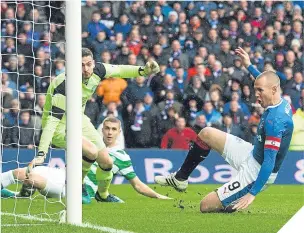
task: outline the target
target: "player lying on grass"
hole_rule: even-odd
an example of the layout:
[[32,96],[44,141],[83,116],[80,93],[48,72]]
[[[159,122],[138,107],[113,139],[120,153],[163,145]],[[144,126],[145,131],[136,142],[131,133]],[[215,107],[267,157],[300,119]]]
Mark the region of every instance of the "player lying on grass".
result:
[[192,145],[184,162],[178,171],[167,176],[156,176],[155,180],[158,184],[171,186],[180,191],[186,190],[188,183],[188,178],[198,164],[204,160],[212,149],[220,153],[227,162],[238,171],[237,175],[228,182],[216,190],[210,193],[201,201],[200,208],[201,212],[210,212],[231,211],[243,209],[247,208],[254,200],[257,194],[275,181],[279,170],[288,150],[292,135],[293,129],[292,113],[291,108],[287,101],[281,98],[280,80],[276,73],[272,71],[266,71],[261,74],[251,65],[249,55],[242,48],[238,48],[235,53],[240,56],[244,65],[249,71],[254,69],[257,75],[254,85],[255,95],[258,101],[265,110],[260,120],[257,134],[254,145],[251,144],[235,136],[210,127],[202,129],[197,138],[196,142]]
[[[87,100],[91,98],[100,82],[106,78],[111,77],[132,78],[140,76],[148,76],[159,72],[159,66],[155,61],[147,62],[144,67],[127,65],[115,65],[100,63],[95,64],[92,52],[86,48],[82,48],[82,104],[83,108],[82,125],[82,151],[83,155],[82,172],[82,178],[84,178],[95,160],[100,168],[97,175],[98,183],[98,190],[95,197],[97,201],[108,201],[113,202],[118,201],[113,196],[109,195],[108,190],[110,184],[113,176],[112,169],[113,163],[99,134],[87,116],[84,115],[84,111]],[[44,162],[50,143],[60,148],[66,148],[66,123],[65,104],[66,100],[65,93],[65,73],[59,75],[51,82],[47,92],[46,101],[43,111],[42,122],[42,127],[43,131],[41,137],[37,155],[28,167],[27,174],[30,173],[33,166],[42,164]],[[89,203],[91,200],[83,186],[83,203]]]
[[[114,117],[108,117],[103,121],[103,125],[102,130],[103,140],[108,150],[109,154],[113,160],[114,165],[112,170],[114,174],[118,174],[124,176],[130,183],[135,190],[139,193],[145,196],[153,198],[164,199],[171,199],[166,196],[159,194],[143,183],[141,181],[137,176],[133,169],[131,160],[129,156],[117,143],[117,139],[121,131],[121,121]],[[92,166],[90,170],[84,180],[86,187],[87,191],[93,198],[97,190],[98,182],[96,178],[96,172],[100,169],[96,161]]]
[[[124,176],[131,184],[136,191],[145,196],[161,199],[172,199],[168,197],[157,193],[145,184],[141,182],[134,172],[129,155],[117,145],[117,139],[121,130],[121,123],[116,117],[109,117],[104,120],[102,130],[103,136],[103,140],[114,162],[114,165],[112,170],[113,174],[118,174]],[[2,177],[1,184],[3,188],[15,183],[18,180],[36,189],[37,188],[41,194],[47,197],[61,198],[65,196],[65,169],[52,168],[44,166],[36,166],[29,174],[26,178],[26,168],[21,168],[2,173]],[[88,192],[92,198],[94,197],[98,189],[98,182],[96,178],[97,170],[100,169],[96,161],[92,166],[84,181]],[[4,189],[4,197],[13,197],[16,195],[9,190]],[[33,193],[30,192],[19,195],[22,196],[28,196]],[[120,202],[124,202],[117,197],[114,197]]]
[[[1,174],[1,186],[2,190],[7,190],[2,193],[2,197],[27,197],[33,194],[37,188],[42,195],[47,197],[54,198],[61,198],[65,196],[65,169],[53,168],[48,167],[44,166],[35,166],[29,174],[27,174],[27,168],[20,168],[8,171]],[[15,193],[7,189],[3,189],[12,184],[16,184],[16,180],[22,182],[27,186],[27,189],[21,189],[20,193]]]

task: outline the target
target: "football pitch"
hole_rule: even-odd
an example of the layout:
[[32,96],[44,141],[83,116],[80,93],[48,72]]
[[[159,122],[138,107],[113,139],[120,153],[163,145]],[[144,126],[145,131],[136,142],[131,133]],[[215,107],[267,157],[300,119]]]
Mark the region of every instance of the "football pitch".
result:
[[[201,233],[206,232],[210,233],[217,232],[263,232],[267,233],[276,232],[304,205],[304,186],[298,185],[274,185],[256,197],[254,202],[247,210],[231,214],[203,214],[199,212],[199,204],[204,195],[220,186],[218,185],[190,185],[186,193],[179,193],[172,189],[155,185],[150,186],[159,192],[175,199],[172,200],[161,200],[151,199],[138,194],[134,191],[130,185],[112,185],[109,191],[127,202],[123,204],[109,203],[97,203],[94,199],[91,205],[83,205],[83,222],[89,224],[78,227],[65,224],[60,224],[56,221],[52,222],[47,215],[43,215],[43,221],[40,221],[36,218],[23,217],[23,214],[27,214],[29,210],[32,215],[44,212],[45,209],[53,220],[59,219],[53,214],[63,209],[63,204],[46,202],[40,197],[34,199],[29,209],[30,200],[24,199],[8,199],[2,200],[1,206],[2,210],[2,233],[18,233],[59,232],[63,233],[68,232],[86,232],[91,233],[98,232],[125,233],[129,232],[162,233],[169,233],[194,232]],[[11,212],[15,212],[18,216],[12,216]],[[51,202],[55,202],[57,199],[50,199]]]

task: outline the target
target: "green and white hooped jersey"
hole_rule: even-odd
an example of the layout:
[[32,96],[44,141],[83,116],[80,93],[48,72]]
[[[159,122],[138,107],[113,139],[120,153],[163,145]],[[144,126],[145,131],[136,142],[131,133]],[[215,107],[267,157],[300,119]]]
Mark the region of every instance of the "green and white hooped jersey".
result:
[[[112,170],[114,175],[119,175],[123,176],[128,180],[130,180],[136,177],[136,175],[134,171],[130,157],[124,150],[117,146],[108,149],[109,154],[113,160],[113,168]],[[98,165],[96,161],[95,163],[93,163],[90,170],[84,180],[85,185],[88,192],[91,197],[94,197],[97,190],[97,187],[96,172]]]

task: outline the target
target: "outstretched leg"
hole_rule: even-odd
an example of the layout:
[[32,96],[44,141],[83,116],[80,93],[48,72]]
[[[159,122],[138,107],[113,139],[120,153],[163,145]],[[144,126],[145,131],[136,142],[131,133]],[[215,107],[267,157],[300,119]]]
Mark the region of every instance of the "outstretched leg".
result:
[[202,129],[198,136],[196,140],[191,147],[185,160],[180,169],[177,173],[173,173],[166,177],[162,176],[155,176],[155,182],[159,184],[167,186],[171,186],[178,190],[178,191],[182,191],[186,189],[188,184],[188,179],[190,175],[200,162],[202,162],[208,155],[211,149],[215,150],[221,154],[223,153],[225,147],[226,137],[226,133],[216,129],[209,127],[205,127],[207,128]]

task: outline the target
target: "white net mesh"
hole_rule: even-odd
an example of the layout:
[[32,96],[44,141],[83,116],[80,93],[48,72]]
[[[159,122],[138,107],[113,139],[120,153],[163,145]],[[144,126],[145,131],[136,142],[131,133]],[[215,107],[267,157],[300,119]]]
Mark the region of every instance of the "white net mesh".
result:
[[[65,28],[64,21],[64,2],[56,1],[1,1],[1,77],[2,81],[1,90],[1,130],[2,138],[1,143],[2,167],[1,188],[2,220],[3,224],[13,223],[18,224],[22,223],[25,218],[18,218],[23,215],[56,220],[65,207],[64,198],[48,198],[38,191],[27,197],[19,197],[7,198],[11,194],[9,190],[19,194],[22,184],[21,180],[24,179],[24,169],[36,154],[41,133],[42,111],[48,86],[53,77],[64,71],[64,42],[64,32]],[[36,173],[44,180],[50,180],[55,170],[49,167],[60,167],[64,170],[64,165],[62,161],[65,157],[65,151],[50,147],[49,153],[44,165],[49,168]],[[15,181],[10,180],[9,170],[13,170],[13,177]],[[65,173],[61,172],[63,178]],[[40,184],[36,182],[35,186]],[[3,189],[8,183],[9,185]]]

